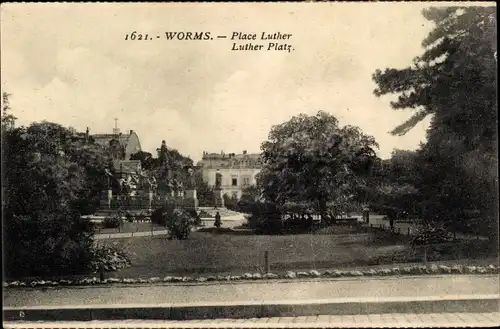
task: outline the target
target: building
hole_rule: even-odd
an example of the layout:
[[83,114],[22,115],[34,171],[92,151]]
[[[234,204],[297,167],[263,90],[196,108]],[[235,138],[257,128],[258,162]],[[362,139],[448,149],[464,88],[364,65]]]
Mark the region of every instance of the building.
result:
[[203,180],[211,187],[215,187],[216,183],[216,176],[218,172],[221,176],[221,185],[222,193],[227,194],[231,197],[240,198],[244,188],[252,185],[256,185],[256,176],[260,171],[262,167],[261,154],[248,154],[246,150],[239,154],[232,153],[226,154],[224,152],[218,153],[212,153],[204,152],[202,159],[196,166],[202,170]]
[[129,174],[135,174],[141,170],[141,164],[139,160],[131,160],[130,158],[132,154],[142,151],[141,145],[137,134],[131,129],[128,134],[121,133],[115,122],[115,127],[112,134],[97,134],[91,135],[96,144],[98,144],[110,149],[113,159],[114,172],[121,173],[122,178],[123,177]]

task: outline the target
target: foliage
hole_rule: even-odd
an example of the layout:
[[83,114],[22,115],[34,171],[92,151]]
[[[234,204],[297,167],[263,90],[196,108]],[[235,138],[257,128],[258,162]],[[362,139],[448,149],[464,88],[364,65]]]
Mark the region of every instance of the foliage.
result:
[[157,209],[152,213],[151,218],[153,223],[158,225],[165,226],[170,232],[170,238],[175,238],[181,240],[187,239],[193,225],[197,225],[200,221],[197,215],[186,210],[177,208],[175,203],[171,202],[167,202],[165,205]]
[[237,206],[238,202],[237,198],[233,197],[231,197],[227,194],[224,194],[223,197],[225,207],[230,210],[235,211],[237,210]]
[[258,187],[254,185],[252,185],[244,188],[243,188],[241,197],[239,201],[244,201],[253,202],[259,199],[261,194],[261,193]]
[[363,187],[366,194],[365,204],[369,204],[370,210],[382,214],[386,214],[388,218],[396,219],[408,216],[421,216],[420,196],[419,191],[416,187],[421,185],[420,181],[419,168],[417,168],[417,152],[413,151],[399,150],[394,150],[390,159],[379,162],[374,168],[371,178],[371,184],[368,184]]
[[427,226],[417,232],[416,236],[412,239],[411,244],[412,246],[425,245],[433,245],[447,243],[453,241],[453,237],[446,229],[442,227],[431,226]]
[[205,210],[201,210],[199,214],[199,217],[202,218],[211,218],[211,215],[207,212]]
[[127,221],[127,222],[132,223],[134,220],[134,215],[130,214],[132,213],[127,212],[125,213],[125,217]]
[[5,130],[14,128],[15,121],[17,118],[13,115],[10,112],[11,109],[10,104],[10,99],[9,101],[10,94],[4,92],[2,95],[2,114],[1,123],[2,131]]
[[[450,229],[466,229],[488,231],[492,238],[498,238],[498,217],[497,206],[498,184],[497,141],[496,52],[496,7],[449,7],[445,8],[432,8],[422,11],[425,17],[436,25],[422,44],[426,48],[422,55],[414,59],[412,66],[404,69],[377,70],[373,77],[378,86],[375,95],[398,94],[397,101],[390,103],[394,109],[410,109],[414,111],[413,117],[393,130],[392,134],[403,135],[426,116],[432,115],[431,124],[427,133],[427,143],[418,151],[414,167],[418,169],[420,202],[424,219],[445,223]],[[477,212],[482,224],[474,229],[465,223],[473,219],[466,214]]]
[[170,232],[171,238],[175,238],[179,240],[184,240],[188,238],[189,234],[194,223],[193,219],[185,210],[181,209],[174,209],[171,215],[167,217],[166,221],[166,225]]
[[202,171],[203,170],[198,170],[196,171],[195,172],[195,180],[197,193],[197,197],[200,206],[212,206],[214,205],[215,195],[212,188],[208,186],[208,184],[203,180]]
[[333,116],[321,111],[314,116],[301,115],[293,117],[285,123],[272,127],[269,136],[269,140],[262,144],[264,166],[258,177],[258,185],[262,190],[265,199],[282,205],[286,202],[307,202],[313,204],[316,211],[326,214],[328,202],[339,202],[348,203],[357,197],[356,193],[359,186],[365,183],[363,178],[369,175],[371,167],[376,158],[374,149],[378,146],[373,137],[363,134],[359,128],[351,126],[339,127],[337,119]]
[[112,246],[105,246],[94,247],[92,254],[92,261],[89,270],[96,272],[100,271],[101,264],[104,271],[114,271],[128,267],[131,265],[130,259],[127,253],[120,249]]
[[167,221],[167,217],[172,215],[176,205],[174,202],[170,201],[168,202],[167,202],[163,205],[152,212],[151,217],[152,223],[163,226],[166,226]]
[[277,204],[270,202],[262,202],[258,201],[250,204],[250,213],[247,217],[248,226],[252,229],[259,234],[274,234],[281,233],[283,227],[281,219],[281,212],[279,207]]
[[387,69],[383,72],[378,69],[372,77],[379,87],[374,91],[377,96],[393,93],[399,94],[398,100],[390,104],[395,109],[418,109],[413,117],[393,130],[392,134],[403,135],[429,114],[436,114],[436,120],[463,134],[470,134],[469,142],[474,143],[481,142],[471,137],[476,136],[486,142],[491,142],[494,138],[496,130],[496,62],[494,58],[496,51],[496,7],[447,7],[445,8],[431,8],[423,11],[424,17],[433,22],[435,27],[421,44],[425,49],[423,54],[413,60],[413,66],[403,69]]
[[[99,199],[99,192],[106,183],[104,171],[108,158],[105,152],[99,146],[85,140],[85,135],[53,123],[43,122],[33,124],[27,127],[2,126],[2,202],[4,237],[4,264],[5,274],[11,277],[77,273],[85,270],[92,258],[92,240],[94,228],[90,220],[81,218],[82,212],[87,212],[94,201]],[[84,200],[90,200],[92,204],[84,206]]]
[[112,216],[108,216],[104,218],[103,223],[102,221],[103,228],[118,228],[122,226],[123,222],[121,216],[120,216],[117,214],[113,214]]
[[157,156],[155,157],[149,152],[140,151],[131,155],[131,159],[140,160],[142,168],[150,175],[154,176],[156,178],[158,191],[163,196],[168,195],[182,186],[186,186],[188,182],[188,177],[187,168],[193,167],[193,161],[188,157],[183,156],[178,150],[170,148],[163,142],[160,148],[157,149]]
[[196,210],[197,209],[188,209],[190,210],[186,210],[189,215],[190,216],[192,220],[192,224],[195,226],[199,226],[202,224],[201,217]]
[[130,159],[133,160],[140,160],[141,162],[141,167],[145,170],[150,171],[148,170],[152,170],[158,166],[158,159],[154,158],[151,153],[143,151],[139,151],[139,152],[132,154],[131,153]]

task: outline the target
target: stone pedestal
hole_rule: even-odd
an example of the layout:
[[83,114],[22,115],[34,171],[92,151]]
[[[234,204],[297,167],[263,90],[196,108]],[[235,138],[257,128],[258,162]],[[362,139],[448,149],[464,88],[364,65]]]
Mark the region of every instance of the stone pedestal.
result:
[[110,189],[106,192],[108,192],[107,194],[108,208],[111,208],[111,204],[113,195],[112,194],[112,190]]
[[218,207],[222,207],[226,206],[224,204],[223,191],[220,189],[215,189],[214,191],[215,201],[214,199],[215,207],[220,208]]
[[152,205],[153,197],[154,196],[153,191],[150,190],[149,193],[149,210],[151,213],[152,209]]

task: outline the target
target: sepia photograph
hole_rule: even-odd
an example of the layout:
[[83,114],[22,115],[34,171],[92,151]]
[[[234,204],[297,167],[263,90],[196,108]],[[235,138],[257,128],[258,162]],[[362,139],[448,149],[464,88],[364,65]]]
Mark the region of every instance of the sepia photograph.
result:
[[495,2],[350,2],[302,1],[295,2],[31,3],[2,3],[1,7],[1,165],[3,328],[221,328],[498,327],[500,323],[497,65],[497,15]]

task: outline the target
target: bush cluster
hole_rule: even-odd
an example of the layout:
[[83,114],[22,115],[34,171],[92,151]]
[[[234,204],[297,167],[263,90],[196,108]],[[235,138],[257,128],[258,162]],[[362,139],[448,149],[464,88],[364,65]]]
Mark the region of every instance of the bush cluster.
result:
[[117,214],[113,214],[110,216],[105,217],[102,223],[103,228],[118,228],[122,226],[123,222],[122,218],[121,218],[120,214],[116,213]]
[[104,271],[114,271],[125,268],[131,266],[130,260],[128,256],[124,251],[112,246],[102,246],[100,247],[94,247],[92,255],[92,261],[89,270],[95,273],[99,271],[102,264]]
[[201,223],[201,221],[195,212],[177,208],[174,203],[168,203],[152,212],[151,218],[152,222],[158,225],[165,226],[170,232],[169,238],[173,238],[181,240],[187,239],[191,230],[192,226],[197,225],[197,223]]

